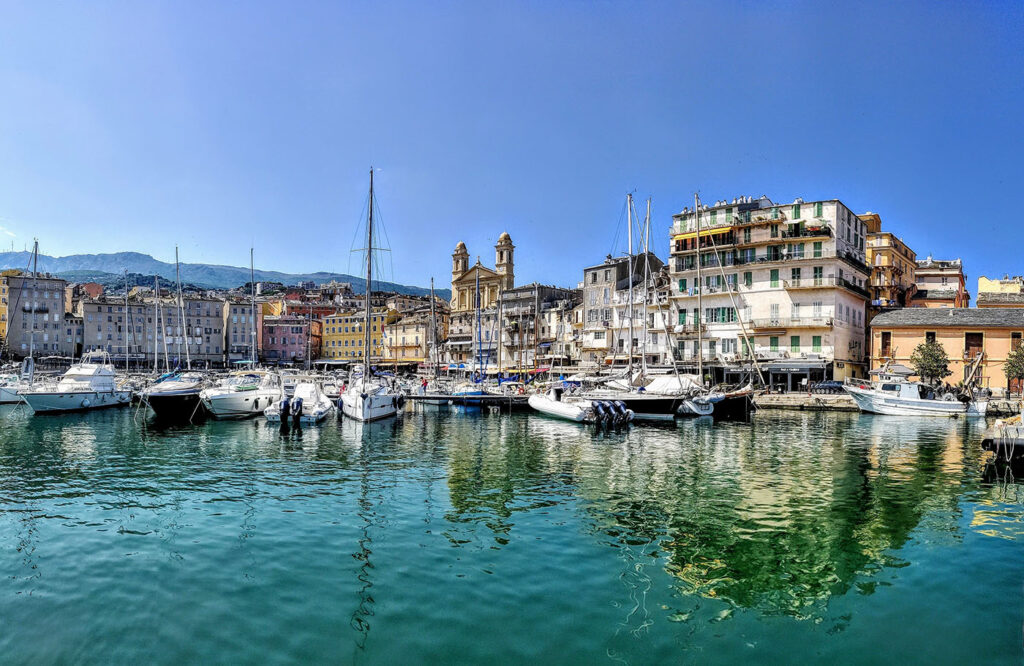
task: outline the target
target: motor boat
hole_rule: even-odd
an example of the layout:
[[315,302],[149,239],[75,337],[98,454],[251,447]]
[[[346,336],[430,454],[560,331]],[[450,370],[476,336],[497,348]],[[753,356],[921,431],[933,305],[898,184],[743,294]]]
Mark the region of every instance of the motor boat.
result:
[[985,417],[988,405],[987,396],[976,397],[968,393],[942,389],[922,382],[910,381],[904,377],[888,376],[877,382],[862,382],[844,385],[844,389],[854,399],[861,411],[874,414],[916,416],[954,417],[963,415],[970,417]]
[[206,382],[205,374],[195,372],[176,372],[163,374],[141,393],[141,398],[155,413],[158,418],[179,419],[190,419],[202,412],[201,392]]
[[290,418],[293,422],[309,424],[319,423],[336,410],[333,403],[315,382],[301,382],[295,385],[291,396],[285,396],[274,402],[264,410],[264,415],[268,421],[286,423]]
[[357,365],[352,369],[349,386],[340,398],[342,412],[346,417],[365,422],[373,421],[396,415],[399,409],[404,403],[404,396],[387,381],[382,378],[369,376],[362,365]]
[[36,385],[20,390],[19,394],[22,400],[37,414],[88,410],[126,405],[130,403],[132,398],[132,391],[119,385],[108,354],[104,352],[92,352],[85,355],[66,372],[60,378],[54,385]]
[[214,386],[203,389],[200,393],[202,404],[212,417],[222,419],[244,419],[262,414],[265,408],[283,396],[280,380],[276,373],[263,371],[245,371],[233,373]]
[[635,414],[620,401],[596,400],[583,397],[566,396],[562,387],[553,387],[547,393],[529,395],[528,404],[535,410],[546,415],[579,423],[594,423],[606,425],[621,425],[631,422]]

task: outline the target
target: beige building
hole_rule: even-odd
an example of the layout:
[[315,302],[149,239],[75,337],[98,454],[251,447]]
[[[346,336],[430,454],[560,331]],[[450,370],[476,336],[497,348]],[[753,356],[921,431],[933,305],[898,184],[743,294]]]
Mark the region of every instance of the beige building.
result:
[[866,261],[872,271],[870,281],[871,302],[869,310],[872,314],[886,308],[907,306],[916,291],[916,253],[900,238],[891,232],[882,230],[880,214],[870,213],[858,216],[867,226]]
[[124,298],[102,297],[80,301],[78,306],[82,329],[82,351],[107,351],[118,363],[152,366],[156,355],[162,365],[165,360],[173,367],[221,367],[225,362],[223,325],[225,301],[210,299],[185,297],[180,308],[176,298],[160,299],[134,297],[125,302]]
[[[870,269],[866,263],[867,226],[840,200],[802,201],[781,205],[764,198],[740,197],[731,202],[720,201],[696,211],[687,208],[672,218],[670,271],[677,347],[676,359],[688,371],[695,372],[698,355],[714,381],[728,380],[750,353],[741,343],[745,331],[772,385],[795,389],[806,381],[861,376],[867,371],[866,322]],[[698,330],[704,343],[698,348]]]
[[916,291],[910,303],[910,307],[941,308],[967,308],[970,304],[970,295],[966,288],[966,279],[960,259],[948,260],[936,260],[930,254],[926,259],[917,262],[916,273]]
[[[873,348],[872,369],[878,369],[891,360],[911,367],[910,358],[917,346],[924,341],[936,341],[942,345],[949,359],[949,369],[953,374],[944,380],[952,385],[965,380],[969,365],[981,355],[980,377],[982,385],[998,393],[1006,390],[1009,385],[1004,370],[1004,365],[1010,351],[1020,346],[1024,337],[1024,308],[952,308],[948,309],[926,308],[906,308],[879,314],[872,323]],[[1020,391],[1020,385],[1014,381],[1012,389],[1015,393]]]
[[12,356],[19,358],[27,357],[31,352],[34,356],[69,355],[71,350],[63,344],[64,315],[66,311],[67,284],[65,280],[46,274],[33,275],[12,269],[0,275],[0,333],[3,337],[4,345]]
[[1024,277],[1017,276],[1013,277],[1006,276],[1002,279],[989,279],[982,275],[978,281],[978,290],[976,300],[977,308],[1010,307],[1024,307]]

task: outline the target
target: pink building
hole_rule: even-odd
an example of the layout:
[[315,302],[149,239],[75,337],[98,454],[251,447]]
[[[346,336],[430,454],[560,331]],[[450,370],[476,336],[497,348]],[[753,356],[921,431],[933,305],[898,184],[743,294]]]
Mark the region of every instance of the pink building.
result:
[[319,357],[321,342],[321,322],[314,319],[312,323],[312,336],[310,332],[310,319],[296,315],[262,316],[261,337],[261,357],[264,362],[274,364],[304,363],[307,356],[313,360]]

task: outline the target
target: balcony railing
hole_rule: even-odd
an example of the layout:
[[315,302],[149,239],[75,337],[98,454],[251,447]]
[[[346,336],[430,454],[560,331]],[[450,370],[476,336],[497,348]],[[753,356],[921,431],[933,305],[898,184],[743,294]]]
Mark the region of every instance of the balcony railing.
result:
[[834,321],[833,317],[825,317],[776,318],[758,318],[752,320],[752,326],[756,329],[809,328],[829,327],[833,325]]

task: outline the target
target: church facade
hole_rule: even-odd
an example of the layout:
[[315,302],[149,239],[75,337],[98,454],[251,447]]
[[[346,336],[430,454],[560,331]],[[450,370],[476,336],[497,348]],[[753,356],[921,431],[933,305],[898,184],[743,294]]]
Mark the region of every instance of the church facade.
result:
[[[474,265],[469,265],[469,254],[465,243],[460,241],[452,255],[451,305],[449,334],[447,343],[449,362],[459,364],[493,366],[496,361],[497,344],[502,332],[497,313],[497,305],[502,292],[514,288],[514,245],[508,233],[504,231],[495,246],[495,265],[493,269],[483,266],[479,258]],[[477,327],[477,296],[479,290],[480,323]]]

